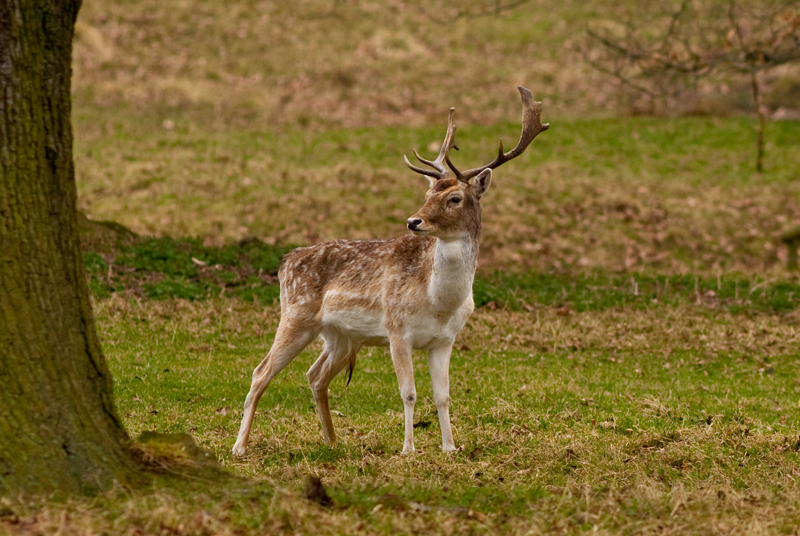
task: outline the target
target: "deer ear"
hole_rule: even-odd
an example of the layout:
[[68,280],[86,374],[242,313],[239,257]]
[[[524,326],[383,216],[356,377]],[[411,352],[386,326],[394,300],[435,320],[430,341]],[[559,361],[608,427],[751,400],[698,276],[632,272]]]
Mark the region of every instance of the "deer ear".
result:
[[470,180],[470,184],[473,193],[479,200],[489,187],[491,182],[492,174],[492,169],[486,169]]

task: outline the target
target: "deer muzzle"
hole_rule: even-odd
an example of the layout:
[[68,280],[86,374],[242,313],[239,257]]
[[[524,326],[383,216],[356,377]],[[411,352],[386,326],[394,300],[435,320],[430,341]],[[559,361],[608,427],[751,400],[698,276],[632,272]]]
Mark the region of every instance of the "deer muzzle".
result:
[[407,221],[407,228],[417,235],[429,235],[432,229],[427,225],[425,220],[416,215],[411,217]]

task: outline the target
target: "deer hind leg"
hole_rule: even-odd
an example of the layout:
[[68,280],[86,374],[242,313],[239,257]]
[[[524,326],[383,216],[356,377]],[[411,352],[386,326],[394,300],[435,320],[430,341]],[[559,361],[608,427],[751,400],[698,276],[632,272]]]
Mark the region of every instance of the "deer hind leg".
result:
[[430,350],[428,358],[433,390],[434,400],[438,413],[442,437],[442,450],[445,452],[451,452],[456,450],[453,438],[449,413],[450,398],[449,393],[449,366],[452,349],[452,344]]
[[251,386],[244,405],[244,413],[237,439],[233,449],[235,455],[244,455],[258,402],[271,381],[279,373],[318,335],[320,330],[318,326],[309,327],[297,321],[290,323],[286,322],[282,319],[276,334],[275,340],[268,354],[253,372]]
[[360,346],[354,345],[349,339],[337,334],[323,333],[324,346],[323,351],[318,359],[306,373],[314,396],[318,415],[321,421],[323,437],[326,443],[333,446],[337,442],[329,407],[329,399],[328,388],[333,378],[337,375],[348,365],[352,366]]

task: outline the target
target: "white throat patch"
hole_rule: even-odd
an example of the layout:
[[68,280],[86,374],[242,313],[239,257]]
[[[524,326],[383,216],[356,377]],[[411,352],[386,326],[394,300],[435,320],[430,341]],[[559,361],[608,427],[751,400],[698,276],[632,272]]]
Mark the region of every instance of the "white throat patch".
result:
[[471,295],[476,261],[476,254],[471,239],[461,239],[450,241],[445,241],[437,238],[434,260],[433,273],[429,282],[428,291],[428,296],[434,308],[440,311],[454,311],[460,308]]

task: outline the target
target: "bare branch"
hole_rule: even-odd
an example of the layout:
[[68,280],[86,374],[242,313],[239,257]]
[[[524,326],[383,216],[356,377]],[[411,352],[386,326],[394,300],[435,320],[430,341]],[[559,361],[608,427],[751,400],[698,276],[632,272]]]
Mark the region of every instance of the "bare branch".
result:
[[474,13],[471,12],[467,9],[458,11],[454,16],[447,18],[442,18],[432,15],[423,8],[422,10],[426,17],[436,23],[446,25],[450,25],[463,18],[473,19],[488,16],[498,16],[504,11],[508,11],[527,3],[530,0],[517,0],[502,4],[496,2],[493,8],[487,9]]
[[[773,9],[744,9],[734,0],[723,2],[707,2],[699,5],[706,10],[702,12],[692,11],[693,2],[686,0],[667,18],[665,34],[650,45],[645,44],[637,37],[642,31],[628,24],[624,40],[587,29],[586,33],[590,41],[597,43],[606,53],[606,59],[597,59],[584,54],[588,63],[595,68],[616,78],[627,85],[649,94],[654,93],[633,82],[633,78],[646,78],[669,72],[695,80],[705,77],[722,68],[727,68],[746,74],[757,72],[783,64],[800,61],[800,21],[800,2],[793,0],[782,2]],[[725,6],[723,17],[713,16],[717,9]],[[618,64],[617,68],[608,68],[607,64]]]
[[643,86],[635,83],[628,77],[624,75],[618,70],[612,70],[607,68],[603,65],[589,58],[588,55],[584,54],[584,60],[591,66],[600,72],[607,74],[616,78],[624,85],[628,86],[652,97],[656,96],[654,92]]
[[[764,144],[763,138],[765,119],[761,106],[762,91],[757,74],[780,65],[800,61],[800,0],[761,0],[754,2],[743,0],[685,0],[670,14],[655,18],[656,22],[649,26],[635,25],[631,22],[624,24],[623,38],[611,34],[587,29],[588,42],[595,46],[593,55],[583,51],[586,62],[599,71],[614,77],[625,85],[652,96],[656,93],[666,94],[670,85],[676,88],[676,92],[718,71],[726,70],[747,75],[759,124],[758,134],[757,169],[761,170]],[[653,37],[653,30],[659,28],[662,23],[665,30],[659,37]]]

